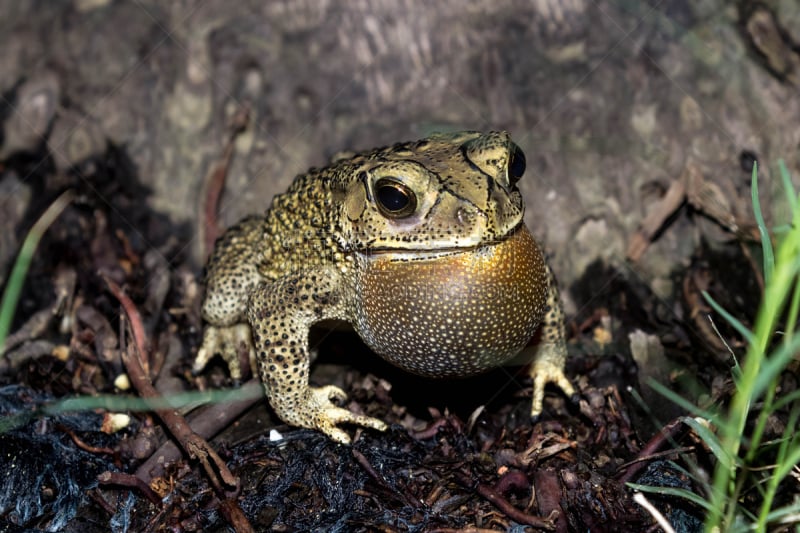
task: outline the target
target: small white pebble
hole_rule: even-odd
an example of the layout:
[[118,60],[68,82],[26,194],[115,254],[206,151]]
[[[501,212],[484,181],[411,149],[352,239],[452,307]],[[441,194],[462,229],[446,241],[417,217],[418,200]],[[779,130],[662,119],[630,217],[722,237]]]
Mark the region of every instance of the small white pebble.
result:
[[69,358],[69,347],[66,345],[58,345],[52,350],[51,354],[59,360],[63,362],[67,361]]
[[114,381],[114,386],[120,390],[125,391],[130,389],[130,382],[129,378],[127,374],[123,373],[118,376]]
[[131,419],[129,415],[122,413],[106,413],[101,427],[101,431],[107,434],[112,434],[127,427],[130,423]]

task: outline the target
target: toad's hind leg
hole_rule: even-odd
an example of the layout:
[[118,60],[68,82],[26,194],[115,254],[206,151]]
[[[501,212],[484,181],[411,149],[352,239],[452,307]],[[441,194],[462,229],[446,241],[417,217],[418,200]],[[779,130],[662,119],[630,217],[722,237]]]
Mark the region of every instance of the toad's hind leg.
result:
[[207,323],[202,343],[193,365],[193,372],[200,372],[215,354],[220,354],[227,365],[232,378],[237,381],[242,378],[240,359],[248,358],[252,369],[256,363],[250,329],[245,317],[249,295],[263,279],[258,270],[259,264],[265,260],[262,254],[264,240],[269,238],[263,217],[251,217],[245,219],[225,232],[217,242],[206,268],[206,292],[202,308],[202,314]]
[[535,348],[530,369],[530,373],[533,383],[533,396],[531,410],[531,418],[535,420],[541,414],[545,387],[547,383],[551,382],[557,385],[568,396],[575,398],[575,390],[564,374],[564,367],[567,354],[565,332],[565,319],[559,296],[558,289],[551,271],[548,266],[548,289],[545,314],[541,328],[541,341]]

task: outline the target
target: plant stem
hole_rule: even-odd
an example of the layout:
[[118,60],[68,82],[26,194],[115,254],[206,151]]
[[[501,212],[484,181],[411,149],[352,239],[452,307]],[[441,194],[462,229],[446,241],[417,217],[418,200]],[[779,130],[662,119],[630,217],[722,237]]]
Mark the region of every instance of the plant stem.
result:
[[10,329],[11,324],[32,257],[43,234],[53,222],[67,206],[74,196],[73,191],[67,190],[58,197],[45,211],[30,229],[24,241],[7,281],[6,286],[0,306],[0,354],[4,353],[3,346]]

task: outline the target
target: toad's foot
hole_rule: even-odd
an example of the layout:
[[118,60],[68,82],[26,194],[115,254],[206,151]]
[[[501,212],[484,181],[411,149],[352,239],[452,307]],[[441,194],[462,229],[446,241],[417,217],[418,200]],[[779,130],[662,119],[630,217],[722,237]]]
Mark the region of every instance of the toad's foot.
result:
[[[330,400],[344,401],[347,396],[341,389],[335,386],[330,385],[322,387],[309,387],[302,396],[302,400],[290,407],[288,412],[277,412],[281,419],[293,425],[319,430],[335,441],[342,444],[349,444],[351,440],[348,434],[337,426],[343,423],[347,423],[359,426],[384,431],[388,428],[386,423],[375,418],[356,414],[346,409],[337,406]],[[283,411],[279,406],[274,406],[277,411]]]
[[216,353],[220,354],[227,365],[232,379],[238,381],[242,379],[241,361],[245,356],[249,359],[251,368],[255,368],[255,352],[252,342],[250,327],[244,323],[240,323],[231,326],[219,327],[208,325],[205,330],[202,344],[198,352],[193,365],[193,373],[199,373]]
[[543,344],[538,347],[535,359],[530,367],[530,372],[533,382],[533,394],[531,412],[531,419],[536,420],[542,412],[545,387],[547,383],[554,383],[568,396],[574,400],[577,396],[574,388],[563,372],[565,349],[556,344]]

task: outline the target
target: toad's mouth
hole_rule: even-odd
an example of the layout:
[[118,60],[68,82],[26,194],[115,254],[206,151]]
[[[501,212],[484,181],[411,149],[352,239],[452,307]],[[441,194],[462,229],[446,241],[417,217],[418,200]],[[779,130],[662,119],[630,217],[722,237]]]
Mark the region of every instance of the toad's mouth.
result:
[[405,248],[401,246],[391,247],[373,247],[356,253],[364,259],[377,258],[384,260],[411,261],[424,261],[468,253],[480,254],[484,250],[489,250],[496,246],[506,242],[516,236],[521,232],[527,232],[522,221],[505,235],[480,243],[437,247],[433,249]]

